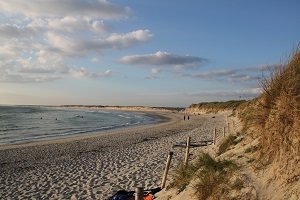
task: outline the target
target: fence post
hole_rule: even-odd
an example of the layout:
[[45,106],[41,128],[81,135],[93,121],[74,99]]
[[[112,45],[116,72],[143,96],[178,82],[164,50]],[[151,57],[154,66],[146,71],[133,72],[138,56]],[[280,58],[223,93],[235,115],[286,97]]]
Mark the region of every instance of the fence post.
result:
[[188,137],[187,140],[186,147],[185,158],[184,162],[184,166],[187,167],[189,158],[189,154],[190,142],[190,137]]
[[216,128],[214,128],[213,142],[214,145],[216,145]]
[[162,181],[161,185],[161,189],[163,189],[165,186],[167,179],[167,177],[171,161],[173,154],[173,152],[169,152],[168,158],[167,159],[166,166],[164,172]]
[[135,192],[136,193],[135,196],[135,200],[143,200],[144,198],[144,191],[143,187],[136,187]]
[[229,128],[230,124],[228,121],[227,126],[227,131],[229,135],[230,133],[230,126]]

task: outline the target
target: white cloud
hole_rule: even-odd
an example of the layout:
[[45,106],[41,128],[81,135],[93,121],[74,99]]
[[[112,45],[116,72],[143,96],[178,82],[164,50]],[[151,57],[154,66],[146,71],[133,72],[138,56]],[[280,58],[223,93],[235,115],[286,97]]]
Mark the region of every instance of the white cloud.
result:
[[126,48],[138,43],[142,42],[146,42],[150,40],[153,36],[153,34],[147,29],[143,29],[145,30],[140,29],[140,30],[133,31],[125,34],[113,34],[110,36],[104,39],[99,39],[101,40],[96,41],[96,48],[98,47],[102,48],[104,47],[120,49],[121,48]]
[[159,51],[153,54],[135,55],[133,55],[125,56],[121,58],[121,62],[127,64],[143,65],[150,66],[154,65],[159,66],[165,66],[163,65],[172,66],[185,68],[192,67],[196,67],[207,61],[207,59],[202,58],[194,56],[173,54],[166,52]]
[[77,78],[95,78],[108,77],[112,75],[112,71],[110,70],[106,70],[105,72],[101,73],[99,73],[91,72],[84,68],[77,69],[73,68],[69,68],[65,73],[70,74],[72,77]]
[[49,45],[50,45],[60,51],[64,54],[68,56],[83,56],[89,51],[103,52],[103,51],[111,49],[120,49],[127,48],[136,44],[150,40],[153,36],[149,30],[138,30],[134,31],[124,34],[112,34],[111,36],[104,38],[95,39],[77,40],[76,38],[72,38],[58,34],[54,32],[47,32],[47,38]]
[[130,14],[130,8],[121,6],[111,3],[106,0],[25,0],[10,0],[8,1],[0,1],[0,10],[8,13],[21,14],[30,17],[42,16],[43,17],[71,16],[84,17],[88,16],[92,18],[107,19],[118,19],[126,17]]
[[160,74],[161,70],[160,68],[154,68],[152,69],[151,70],[151,74],[156,75]]
[[91,20],[87,18],[81,18],[69,16],[67,16],[63,18],[54,18],[47,19],[47,24],[37,24],[37,26],[43,27],[47,26],[48,29],[54,30],[71,32],[80,31],[84,31],[88,32],[89,31],[99,33],[108,31],[108,27],[104,24],[103,20]]
[[154,79],[158,78],[159,74],[161,73],[161,69],[159,68],[155,68],[151,69],[151,74],[147,77],[145,78],[150,79]]
[[[92,55],[96,57],[99,53],[103,54],[107,51],[128,48],[141,43],[149,41],[154,35],[147,29],[141,29],[130,32],[120,33],[112,33],[110,28],[105,22],[109,20],[126,19],[130,14],[130,9],[124,6],[115,4],[107,0],[10,0],[8,1],[0,1],[0,7],[1,15],[7,24],[0,24],[0,67],[1,81],[14,82],[39,82],[50,81],[69,76],[76,78],[95,78],[108,77],[112,75],[112,71],[108,70],[104,72],[92,72],[89,68],[82,66],[75,66],[70,64],[74,57],[82,59],[82,63],[89,60]],[[92,59],[91,62],[97,62],[97,59]],[[100,71],[104,70],[100,67]]]
[[92,62],[96,62],[94,63],[99,62],[99,59],[95,57],[94,57],[89,60]]

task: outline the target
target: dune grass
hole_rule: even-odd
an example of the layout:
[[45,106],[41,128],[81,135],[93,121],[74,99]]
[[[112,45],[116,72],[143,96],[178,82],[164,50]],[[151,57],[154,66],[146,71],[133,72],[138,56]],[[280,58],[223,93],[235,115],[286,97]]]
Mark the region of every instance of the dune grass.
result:
[[194,186],[195,188],[195,193],[199,200],[200,199],[206,199],[211,195],[218,189],[220,185],[227,182],[234,171],[237,170],[237,165],[235,164],[231,161],[227,160],[223,160],[219,161],[215,159],[208,154],[204,153],[199,156],[197,163],[196,161],[196,165],[199,169],[196,174],[197,180]]
[[207,153],[201,153],[195,163],[191,163],[187,168],[183,165],[179,165],[175,172],[173,176],[173,181],[168,188],[176,188],[180,192],[184,190],[190,183],[193,178],[196,181],[192,184],[194,187],[196,196],[200,199],[205,199],[211,195],[216,188],[222,183],[230,178],[230,174],[235,171],[237,167],[232,161],[224,160],[220,161],[216,160]]
[[255,135],[261,137],[260,141],[261,145],[260,156],[261,163],[264,165],[270,164],[275,160],[282,162],[288,162],[288,157],[292,154],[295,156],[300,155],[300,150],[299,146],[300,136],[299,132],[300,124],[300,62],[300,49],[298,48],[291,56],[289,61],[285,64],[272,70],[270,78],[264,78],[261,82],[261,86],[263,90],[263,94],[253,102],[251,106],[244,110],[242,114],[247,124],[246,128],[249,128],[255,130]]
[[220,155],[227,151],[228,148],[233,145],[236,144],[235,140],[237,137],[233,135],[229,135],[226,139],[225,137],[225,141],[224,139],[219,146],[218,153],[218,155]]
[[215,112],[223,110],[231,109],[232,110],[236,109],[238,106],[243,105],[241,104],[248,102],[245,100],[230,100],[232,101],[220,102],[204,102],[196,104],[193,104],[189,106],[190,109],[194,109],[195,108],[201,110],[201,109],[205,110],[209,112]]

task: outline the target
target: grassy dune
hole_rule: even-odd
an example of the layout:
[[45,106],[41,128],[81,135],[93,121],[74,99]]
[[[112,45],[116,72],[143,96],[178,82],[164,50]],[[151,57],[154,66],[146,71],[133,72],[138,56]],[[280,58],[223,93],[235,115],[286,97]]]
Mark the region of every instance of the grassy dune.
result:
[[248,129],[253,137],[259,137],[260,139],[261,148],[259,152],[259,162],[262,167],[271,164],[279,164],[277,171],[274,175],[286,179],[291,178],[298,175],[293,173],[295,172],[295,165],[299,167],[300,143],[300,69],[300,51],[298,48],[291,56],[290,60],[286,64],[279,68],[272,71],[272,75],[270,78],[262,80],[261,85],[264,91],[262,95],[245,108],[241,110],[240,115],[245,124],[245,129]]
[[[191,105],[188,109],[191,113],[200,110],[210,112],[215,112],[232,109],[242,123],[243,127],[240,132],[230,135],[219,143],[217,148],[213,149],[214,153],[209,152],[212,156],[205,154],[201,154],[197,163],[185,168],[180,166],[175,173],[173,181],[170,186],[177,189],[177,193],[183,191],[190,184],[194,194],[195,199],[241,199],[245,198],[254,199],[300,199],[300,95],[300,49],[298,48],[291,56],[287,62],[280,67],[273,70],[270,77],[260,82],[263,93],[258,97],[250,101],[236,101],[201,103]],[[235,166],[237,162],[237,167],[231,168],[227,166]]]

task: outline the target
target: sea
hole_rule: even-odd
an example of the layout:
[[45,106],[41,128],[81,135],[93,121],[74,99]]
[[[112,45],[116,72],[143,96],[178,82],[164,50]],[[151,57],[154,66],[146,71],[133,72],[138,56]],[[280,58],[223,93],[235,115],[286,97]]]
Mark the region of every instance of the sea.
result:
[[116,111],[95,109],[79,108],[54,107],[40,106],[0,106],[0,145],[8,144],[27,143],[29,142],[53,139],[62,138],[78,135],[101,133],[101,131],[119,128],[155,123],[159,122],[161,120],[159,117],[145,113],[140,112]]

